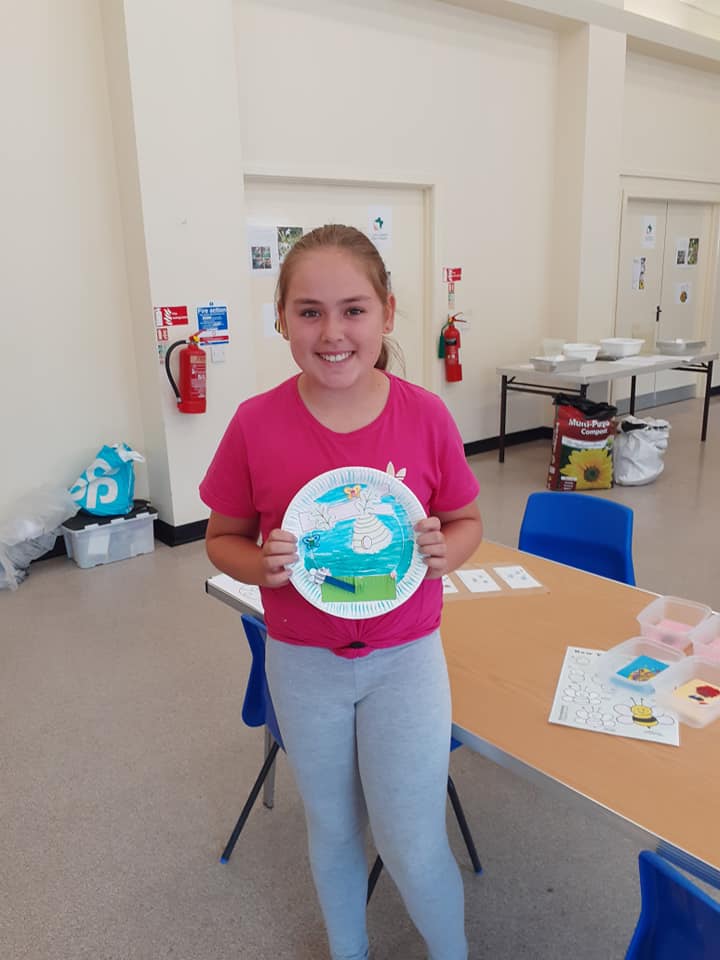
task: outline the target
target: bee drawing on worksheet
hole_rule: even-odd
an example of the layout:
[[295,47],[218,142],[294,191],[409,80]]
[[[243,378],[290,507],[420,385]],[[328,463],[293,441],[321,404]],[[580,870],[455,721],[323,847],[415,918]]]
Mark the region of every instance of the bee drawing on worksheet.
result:
[[618,715],[618,724],[632,725],[651,732],[658,726],[672,726],[676,722],[673,717],[658,710],[651,705],[644,702],[642,698],[638,701],[631,697],[629,703],[616,704],[613,709]]

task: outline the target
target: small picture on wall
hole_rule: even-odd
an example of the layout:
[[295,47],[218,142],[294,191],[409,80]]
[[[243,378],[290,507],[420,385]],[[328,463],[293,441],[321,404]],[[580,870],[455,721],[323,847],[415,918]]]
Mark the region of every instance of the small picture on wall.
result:
[[697,265],[698,261],[699,242],[699,238],[689,238],[687,262],[688,266],[692,266]]
[[691,283],[675,283],[675,305],[685,305],[689,303],[691,299]]
[[645,289],[646,273],[646,257],[633,258],[632,287],[633,290],[643,291]]
[[295,243],[303,236],[303,227],[290,227],[278,226],[277,231],[277,235],[279,258],[279,263],[282,264],[287,254]]
[[272,269],[271,247],[267,246],[251,246],[252,266],[253,270],[268,270]]

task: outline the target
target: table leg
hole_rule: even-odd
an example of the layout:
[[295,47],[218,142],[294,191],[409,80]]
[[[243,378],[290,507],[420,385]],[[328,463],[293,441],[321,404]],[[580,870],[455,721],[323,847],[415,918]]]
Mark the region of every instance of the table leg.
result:
[[706,382],[703,413],[701,436],[701,442],[706,441],[709,407],[712,385],[713,361],[709,360],[706,366]]
[[633,416],[635,412],[636,390],[636,376],[633,375],[631,378],[631,387],[629,407],[629,413]]
[[500,463],[504,463],[505,455],[506,417],[507,405],[507,375],[501,376],[501,393],[500,416],[499,451],[498,458]]
[[[274,793],[276,764],[273,764],[269,771],[264,784],[263,799],[263,803],[266,808],[272,809],[274,804]],[[265,758],[267,758],[272,748],[274,741],[272,735],[267,727],[265,727]]]

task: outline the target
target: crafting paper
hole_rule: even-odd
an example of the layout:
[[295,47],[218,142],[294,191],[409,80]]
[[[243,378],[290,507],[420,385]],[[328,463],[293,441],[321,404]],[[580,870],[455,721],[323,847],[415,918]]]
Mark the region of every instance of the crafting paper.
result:
[[212,578],[212,582],[221,589],[235,597],[245,604],[252,610],[262,615],[263,611],[262,601],[259,587],[255,585],[246,584],[232,578],[225,574],[217,574]]
[[496,592],[501,590],[500,585],[483,569],[458,569],[455,573],[471,593]]
[[506,584],[513,589],[522,589],[539,588],[543,585],[532,577],[522,566],[516,565],[509,565],[507,566],[497,566],[493,567],[494,572],[503,579]]
[[603,683],[595,669],[603,651],[570,646],[566,651],[549,718],[549,722],[584,730],[641,740],[679,746],[679,726],[677,714],[657,705],[654,697],[637,695],[610,683]]
[[452,580],[450,576],[446,574],[442,578],[443,591],[443,595],[450,594],[455,594],[459,593],[458,588]]

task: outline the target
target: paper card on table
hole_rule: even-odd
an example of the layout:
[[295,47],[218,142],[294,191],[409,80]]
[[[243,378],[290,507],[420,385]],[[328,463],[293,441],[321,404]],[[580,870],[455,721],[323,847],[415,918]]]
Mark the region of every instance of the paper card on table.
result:
[[457,587],[452,580],[449,575],[446,574],[442,576],[443,595],[452,594],[456,594],[460,592]]
[[543,585],[534,578],[526,571],[524,567],[517,565],[509,565],[505,566],[497,566],[493,567],[494,572],[512,589],[522,589],[539,588]]
[[460,569],[455,571],[455,573],[466,587],[473,593],[493,592],[500,591],[501,587],[497,583],[484,569]]
[[604,651],[570,646],[566,651],[549,718],[549,722],[584,730],[641,740],[679,746],[679,725],[677,715],[672,711],[658,707],[653,696],[638,696],[615,684],[602,681],[596,670],[596,664]]
[[263,613],[263,606],[259,586],[248,584],[236,580],[225,574],[218,574],[213,577],[211,582],[219,588],[233,596],[252,609],[261,614]]

